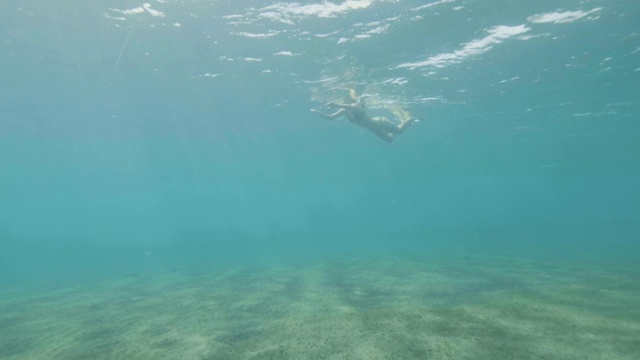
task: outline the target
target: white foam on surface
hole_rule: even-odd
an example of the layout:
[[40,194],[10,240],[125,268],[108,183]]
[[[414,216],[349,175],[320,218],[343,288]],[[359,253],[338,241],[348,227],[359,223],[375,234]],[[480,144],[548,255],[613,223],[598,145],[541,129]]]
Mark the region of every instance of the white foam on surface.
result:
[[[556,12],[552,12],[540,14],[536,14],[528,17],[527,20],[532,23],[552,23],[556,24],[573,22],[588,16],[596,14],[600,12],[603,8],[595,8],[589,11],[580,11],[582,10],[574,11]],[[593,20],[597,19],[597,17],[590,17],[587,19]]]
[[441,68],[453,64],[459,63],[470,57],[482,54],[493,48],[493,46],[499,44],[508,39],[530,31],[531,29],[525,25],[509,26],[496,26],[488,30],[488,35],[483,38],[474,40],[466,44],[460,49],[453,52],[438,54],[422,61],[400,64],[394,68],[406,68],[413,69],[430,66]]

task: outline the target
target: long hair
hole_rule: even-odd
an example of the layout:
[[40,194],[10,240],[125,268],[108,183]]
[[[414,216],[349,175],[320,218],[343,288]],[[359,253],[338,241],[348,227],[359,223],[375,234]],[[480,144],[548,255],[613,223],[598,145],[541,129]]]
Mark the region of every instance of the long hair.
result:
[[344,97],[344,99],[345,103],[350,104],[355,104],[360,106],[364,108],[365,107],[364,98],[358,96],[356,90],[352,88],[349,89],[349,94]]
[[358,98],[357,93],[354,88],[350,88],[349,91],[349,95],[353,101],[353,102],[357,102]]

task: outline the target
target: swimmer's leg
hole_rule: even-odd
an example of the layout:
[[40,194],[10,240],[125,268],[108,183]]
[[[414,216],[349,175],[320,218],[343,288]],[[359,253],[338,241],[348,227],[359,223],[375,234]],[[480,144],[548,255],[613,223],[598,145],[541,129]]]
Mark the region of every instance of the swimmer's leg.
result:
[[373,119],[376,123],[377,127],[373,129],[374,133],[379,137],[384,140],[390,143],[394,140],[396,136],[403,133],[405,129],[415,121],[415,119],[407,119],[402,121],[400,125],[397,125],[391,121],[386,118],[382,117],[377,117]]
[[380,138],[384,140],[389,143],[390,143],[395,139],[395,135],[391,133],[387,133],[383,131],[374,131],[375,134]]
[[345,114],[346,112],[346,110],[345,109],[341,109],[332,114],[326,114],[320,111],[315,109],[311,109],[310,111],[317,114],[322,117],[326,120],[331,120],[341,116]]
[[393,134],[399,134],[403,133],[406,128],[413,122],[413,119],[409,119],[405,120],[399,125],[397,125],[391,121],[384,117],[376,117],[374,119],[379,127],[380,131]]
[[398,130],[399,130],[398,134],[400,134],[410,125],[416,120],[414,119],[406,119],[402,121],[400,125],[397,126]]

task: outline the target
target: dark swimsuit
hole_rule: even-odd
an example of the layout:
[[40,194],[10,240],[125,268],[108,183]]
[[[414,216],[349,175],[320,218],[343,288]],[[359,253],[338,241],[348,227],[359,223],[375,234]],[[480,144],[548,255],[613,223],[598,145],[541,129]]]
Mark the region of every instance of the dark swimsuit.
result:
[[364,121],[363,121],[367,115],[362,107],[358,106],[355,108],[358,110],[351,109],[347,110],[351,116],[348,116],[348,118],[351,122],[364,126]]

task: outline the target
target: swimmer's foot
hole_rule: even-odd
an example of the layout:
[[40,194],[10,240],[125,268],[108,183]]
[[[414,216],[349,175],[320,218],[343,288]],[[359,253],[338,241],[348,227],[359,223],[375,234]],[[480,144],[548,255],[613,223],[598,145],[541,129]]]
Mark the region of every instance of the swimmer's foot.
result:
[[401,131],[404,131],[407,127],[415,122],[419,122],[419,119],[417,119],[411,118],[413,119],[409,119],[403,120],[399,127],[400,127]]

